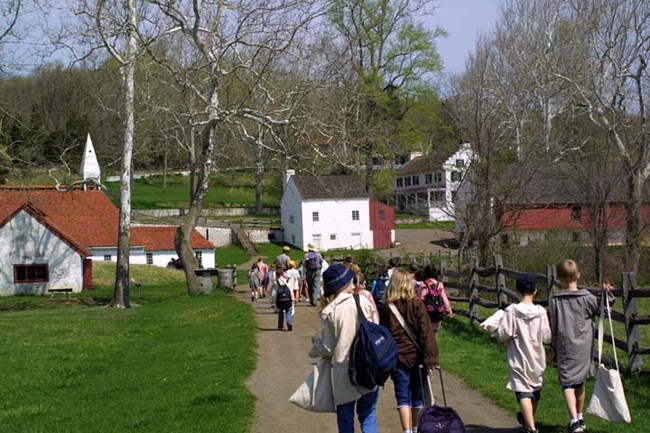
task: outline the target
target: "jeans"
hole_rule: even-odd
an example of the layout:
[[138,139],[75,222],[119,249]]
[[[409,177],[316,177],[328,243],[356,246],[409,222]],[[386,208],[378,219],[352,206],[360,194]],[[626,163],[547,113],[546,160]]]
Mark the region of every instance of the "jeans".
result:
[[287,309],[289,310],[278,310],[278,329],[283,329],[284,327],[284,317],[286,313],[286,317],[287,325],[292,325],[292,309]]
[[306,275],[306,282],[308,287],[308,291],[309,301],[312,305],[316,305],[319,297],[320,297],[321,271],[319,270],[307,270]]
[[406,407],[413,408],[421,408],[424,406],[423,395],[423,387],[426,386],[423,378],[426,378],[426,370],[420,370],[420,366],[416,364],[410,369],[398,361],[395,371],[391,375],[394,385],[395,395],[398,408]]
[[362,433],[378,433],[376,410],[378,398],[378,389],[359,398],[358,400],[343,404],[336,407],[338,429],[339,433],[354,433],[354,415],[355,403],[358,417],[361,427]]

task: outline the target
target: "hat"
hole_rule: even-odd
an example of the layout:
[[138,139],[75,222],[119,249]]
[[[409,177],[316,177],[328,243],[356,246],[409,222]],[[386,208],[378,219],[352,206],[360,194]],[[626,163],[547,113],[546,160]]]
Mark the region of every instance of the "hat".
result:
[[352,271],[342,264],[338,263],[328,267],[322,275],[324,286],[324,296],[328,297],[338,292],[342,288],[352,281],[354,276]]
[[516,291],[523,294],[533,294],[536,289],[536,283],[534,277],[530,275],[522,275],[517,278],[516,283]]
[[296,266],[296,262],[294,260],[290,260],[289,263],[289,267],[291,268],[295,268]]
[[315,245],[311,243],[308,243],[307,247],[309,251],[315,251]]
[[283,248],[283,251],[289,252],[290,251],[290,247],[285,245]]

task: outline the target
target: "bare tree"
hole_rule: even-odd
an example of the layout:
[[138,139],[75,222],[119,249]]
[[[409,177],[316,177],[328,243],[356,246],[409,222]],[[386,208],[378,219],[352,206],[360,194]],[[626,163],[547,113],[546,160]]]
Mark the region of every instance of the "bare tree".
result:
[[192,127],[197,133],[198,150],[196,163],[192,165],[190,207],[176,233],[176,249],[184,269],[189,293],[194,294],[201,292],[201,285],[194,272],[197,265],[191,246],[190,239],[204,205],[217,148],[219,127],[234,118],[249,119],[259,123],[275,124],[283,121],[252,107],[223,103],[228,90],[233,88],[241,71],[249,70],[260,61],[264,62],[268,57],[285,51],[292,43],[296,34],[314,17],[312,3],[296,0],[252,1],[197,1],[187,5],[176,2],[159,0],[150,2],[158,8],[158,19],[150,21],[167,45],[174,48],[173,56],[163,57],[152,51],[151,55],[167,69],[177,88],[190,92],[193,102],[194,113],[186,117],[193,122]]
[[575,106],[589,116],[592,122],[600,128],[621,160],[626,177],[626,231],[624,255],[624,264],[627,270],[637,271],[640,257],[642,235],[644,228],[641,216],[641,207],[643,200],[644,183],[650,174],[650,158],[647,104],[650,86],[650,74],[648,68],[648,61],[650,57],[650,4],[644,0],[572,0],[571,19],[574,25],[571,40],[576,47],[574,53],[582,53],[582,70],[571,75],[560,69],[555,72],[557,76],[571,85],[576,95]]

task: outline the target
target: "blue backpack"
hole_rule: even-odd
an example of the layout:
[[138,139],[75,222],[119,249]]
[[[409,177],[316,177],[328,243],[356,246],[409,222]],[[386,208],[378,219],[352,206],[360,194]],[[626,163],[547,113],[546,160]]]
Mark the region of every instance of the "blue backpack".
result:
[[361,308],[359,295],[353,295],[357,308],[358,317],[361,321],[350,350],[349,372],[350,381],[354,384],[371,390],[377,386],[383,386],[390,375],[395,369],[398,358],[398,348],[396,342],[387,328],[367,320]]
[[376,304],[379,310],[385,306],[383,301],[387,286],[387,279],[383,277],[379,277],[374,280],[371,293]]

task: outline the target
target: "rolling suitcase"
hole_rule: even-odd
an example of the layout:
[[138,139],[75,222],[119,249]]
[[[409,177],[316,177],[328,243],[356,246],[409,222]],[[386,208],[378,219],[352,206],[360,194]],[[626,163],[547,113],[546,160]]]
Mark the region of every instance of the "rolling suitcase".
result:
[[[435,404],[431,390],[431,383],[427,374],[428,385],[431,396],[431,406],[426,407],[421,411],[418,423],[418,433],[467,433],[463,422],[455,410],[447,406],[446,396],[441,367],[435,367],[439,372],[444,406],[440,406]],[[422,389],[424,390],[424,384],[422,380],[422,376],[420,376]]]

